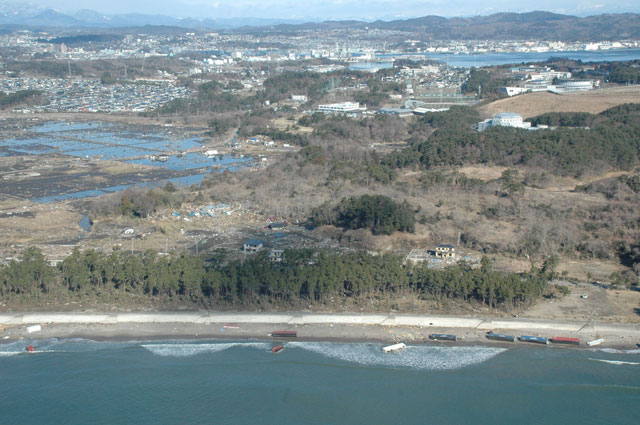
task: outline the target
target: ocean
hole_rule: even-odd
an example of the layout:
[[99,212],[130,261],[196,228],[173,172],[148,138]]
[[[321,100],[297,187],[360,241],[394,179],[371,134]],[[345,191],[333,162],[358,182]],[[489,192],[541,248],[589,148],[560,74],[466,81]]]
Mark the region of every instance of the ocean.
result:
[[[640,350],[568,349],[539,346],[482,346],[409,345],[404,351],[384,354],[377,343],[288,342],[279,354],[271,354],[272,342],[237,340],[95,342],[88,340],[52,340],[16,341],[0,344],[0,424],[368,424],[629,424],[640,423]],[[23,350],[29,342],[36,347],[37,353],[29,354]]]

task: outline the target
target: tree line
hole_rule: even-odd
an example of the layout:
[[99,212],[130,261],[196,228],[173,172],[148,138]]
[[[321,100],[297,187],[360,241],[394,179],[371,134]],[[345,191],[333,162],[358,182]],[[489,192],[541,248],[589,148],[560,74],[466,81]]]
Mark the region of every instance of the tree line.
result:
[[243,261],[227,261],[223,250],[210,257],[181,255],[161,256],[152,251],[136,255],[117,250],[107,254],[91,250],[82,251],[77,248],[57,266],[51,266],[38,248],[27,248],[19,260],[0,267],[0,296],[22,298],[27,301],[59,298],[92,299],[114,295],[183,301],[201,306],[224,305],[253,305],[269,303],[285,306],[311,302],[323,303],[333,297],[367,297],[410,293],[442,301],[450,299],[473,300],[493,308],[513,309],[529,305],[541,296],[551,275],[548,267],[537,272],[523,275],[513,273],[504,274],[493,271],[489,260],[484,257],[479,268],[472,268],[463,262],[442,270],[431,269],[426,265],[405,264],[400,256],[389,254],[375,256],[362,252],[340,254],[331,252],[318,252],[306,249],[285,251],[282,262],[271,262],[266,251]]
[[7,94],[0,92],[0,108],[10,107],[23,102],[31,98],[39,96],[43,93],[38,90],[30,90],[22,90]]

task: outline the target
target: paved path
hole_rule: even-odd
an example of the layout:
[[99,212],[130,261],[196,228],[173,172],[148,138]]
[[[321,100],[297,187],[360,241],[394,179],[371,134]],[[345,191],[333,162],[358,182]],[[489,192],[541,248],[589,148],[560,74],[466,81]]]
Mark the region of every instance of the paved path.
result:
[[143,312],[139,313],[0,313],[0,325],[57,324],[108,324],[131,323],[184,323],[207,324],[211,323],[260,324],[289,324],[293,325],[322,324],[404,326],[443,328],[459,328],[483,330],[501,329],[508,330],[545,330],[564,331],[578,334],[582,333],[607,332],[621,334],[640,335],[640,324],[620,324],[596,322],[571,321],[567,322],[529,319],[477,318],[464,317],[415,315],[359,314],[304,313],[226,313],[204,312]]

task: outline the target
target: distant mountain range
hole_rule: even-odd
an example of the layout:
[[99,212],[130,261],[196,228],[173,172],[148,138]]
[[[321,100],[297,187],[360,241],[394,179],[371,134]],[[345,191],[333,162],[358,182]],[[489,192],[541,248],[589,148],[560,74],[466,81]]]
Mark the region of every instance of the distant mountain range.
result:
[[0,25],[15,27],[42,28],[115,28],[151,26],[164,26],[191,29],[199,28],[208,29],[229,29],[247,26],[266,26],[282,24],[300,24],[305,22],[301,20],[246,18],[198,19],[187,18],[183,19],[160,15],[131,14],[106,15],[90,10],[81,10],[71,15],[64,14],[52,9],[26,9],[22,8],[18,10],[5,8],[0,10]]
[[548,12],[503,13],[465,18],[447,18],[432,16],[402,20],[366,22],[362,21],[330,21],[313,23],[285,20],[252,18],[202,19],[181,19],[160,15],[128,14],[106,15],[90,10],[81,10],[69,16],[51,9],[26,9],[10,10],[0,8],[0,25],[6,28],[20,28],[43,29],[49,28],[86,29],[107,29],[158,26],[190,29],[229,30],[251,33],[292,33],[312,30],[335,29],[382,29],[411,32],[421,39],[454,40],[496,40],[515,39],[576,41],[640,39],[640,13],[608,14],[583,17],[556,14]]
[[546,12],[530,12],[528,13],[500,13],[487,16],[479,16],[467,18],[447,18],[432,16],[403,20],[367,22],[351,21],[341,21],[303,24],[299,25],[280,25],[271,29],[257,28],[253,31],[280,31],[285,32],[318,29],[347,29],[382,29],[413,32],[422,39],[455,40],[543,40],[582,41],[640,39],[640,14],[608,14],[591,16],[583,18]]

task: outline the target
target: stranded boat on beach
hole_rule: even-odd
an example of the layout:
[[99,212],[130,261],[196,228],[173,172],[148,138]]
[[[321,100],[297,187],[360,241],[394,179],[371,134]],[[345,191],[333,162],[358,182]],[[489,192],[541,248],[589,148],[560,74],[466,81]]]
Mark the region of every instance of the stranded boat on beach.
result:
[[548,339],[544,337],[526,336],[522,336],[518,337],[518,340],[522,342],[528,342],[542,344],[548,344]]
[[487,333],[486,338],[488,339],[507,342],[514,342],[515,340],[515,336],[511,335],[499,334],[493,333],[493,331],[489,331],[491,332]]
[[293,338],[297,337],[297,332],[295,331],[272,331],[270,335],[270,336],[275,337],[282,337]]
[[277,353],[285,348],[284,347],[283,345],[277,345],[273,347],[272,347],[271,351],[273,352],[271,353]]
[[592,341],[587,342],[587,345],[590,346],[595,346],[600,345],[603,341],[604,343],[604,339],[600,338]]
[[457,336],[452,334],[431,334],[430,336],[429,334],[429,339],[437,341],[441,340],[450,341],[455,341],[457,340]]
[[562,344],[579,345],[579,340],[578,338],[558,337],[554,337],[550,339],[551,342],[555,344]]
[[386,352],[391,352],[401,350],[407,347],[406,346],[404,343],[398,343],[392,345],[386,346],[382,348],[383,352],[388,353]]

